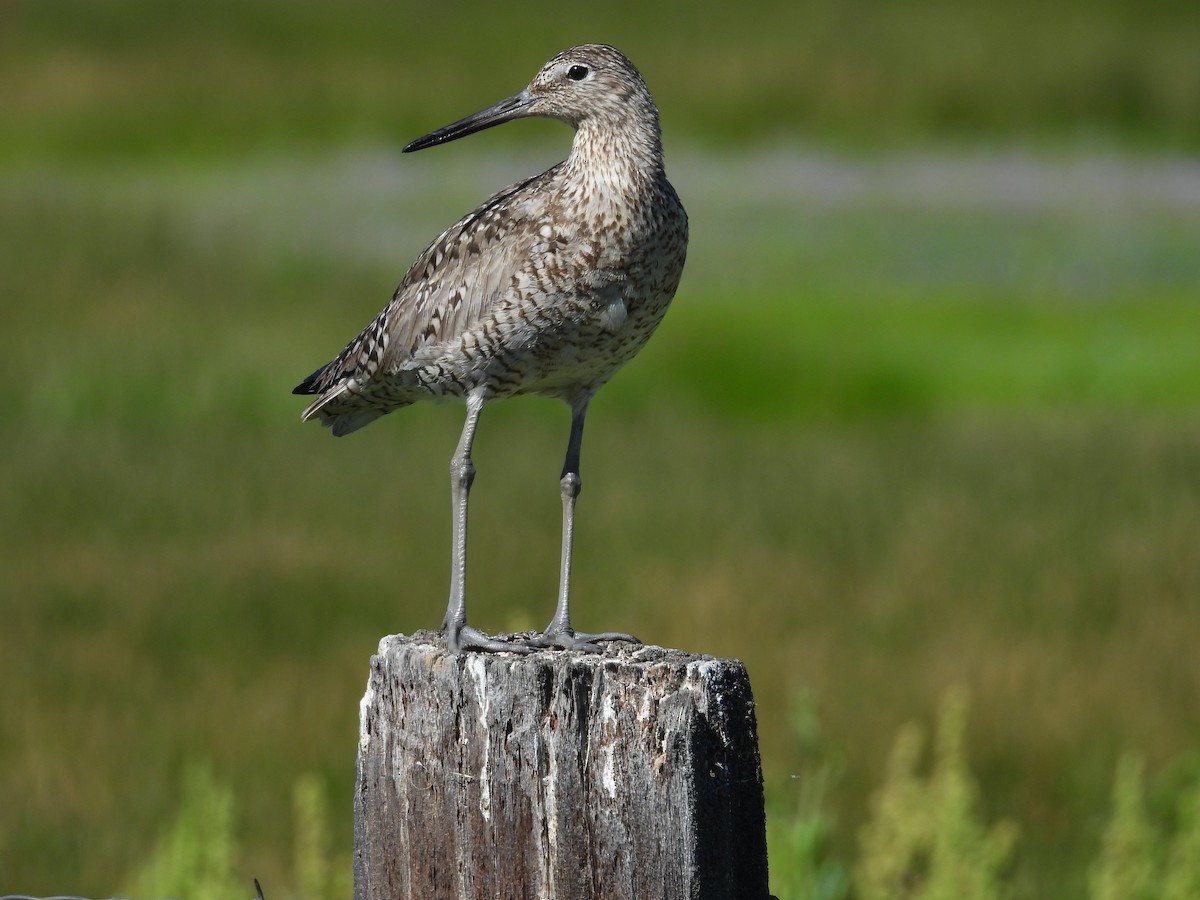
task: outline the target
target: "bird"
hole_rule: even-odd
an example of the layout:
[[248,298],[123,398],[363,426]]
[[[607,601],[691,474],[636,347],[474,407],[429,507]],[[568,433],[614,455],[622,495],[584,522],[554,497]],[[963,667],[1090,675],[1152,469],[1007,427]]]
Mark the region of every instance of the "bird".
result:
[[[531,117],[558,119],[575,129],[568,157],[542,173],[503,188],[435,238],[415,259],[386,307],[335,358],[302,381],[292,393],[316,396],[302,413],[302,421],[317,419],[340,438],[395,410],[426,399],[461,399],[467,408],[464,427],[451,460],[452,543],[449,599],[441,630],[452,655],[467,651],[528,653],[547,648],[599,653],[605,641],[641,642],[625,632],[582,633],[574,630],[569,610],[576,499],[581,491],[580,454],[586,413],[595,392],[640,351],[663,318],[680,283],[688,242],[688,215],[665,173],[658,108],[638,69],[621,51],[603,43],[570,47],[549,59],[522,91],[408,143],[406,153],[437,146],[513,120]],[[482,408],[491,401],[529,394],[558,398],[570,407],[570,432],[559,484],[563,510],[562,543],[557,602],[551,622],[538,636],[526,639],[493,637],[466,623],[467,501],[476,472],[471,451]]]

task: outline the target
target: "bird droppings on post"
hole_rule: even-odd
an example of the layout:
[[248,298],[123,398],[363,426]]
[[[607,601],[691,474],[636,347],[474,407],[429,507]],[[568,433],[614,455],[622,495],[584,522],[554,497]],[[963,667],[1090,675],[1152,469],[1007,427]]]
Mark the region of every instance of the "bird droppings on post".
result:
[[[486,728],[488,720],[489,698],[485,666],[479,656],[467,658],[465,669],[470,675],[473,681],[479,712],[479,724]],[[490,791],[490,756],[491,744],[487,743],[484,748],[483,766],[480,775],[479,811],[486,821],[490,819],[491,796]]]
[[[582,634],[572,628],[569,605],[575,504],[581,485],[579,461],[584,422],[591,397],[643,347],[665,314],[681,278],[688,238],[687,215],[665,174],[658,111],[640,73],[624,55],[608,45],[590,44],[571,48],[550,59],[523,91],[412,142],[405,152],[435,146],[520,117],[555,117],[576,129],[569,157],[540,175],[504,188],[439,236],[414,261],[387,307],[333,360],[296,386],[295,393],[317,395],[302,415],[345,435],[388,413],[421,400],[454,397],[466,401],[467,419],[450,467],[453,508],[450,596],[442,627],[450,651],[530,652],[546,646],[600,653],[602,641],[638,642],[626,633]],[[563,505],[563,535],[557,607],[542,634],[518,642],[498,640],[467,624],[465,588],[468,496],[476,472],[470,456],[480,413],[487,401],[533,393],[561,399],[571,407],[571,430],[559,487]]]

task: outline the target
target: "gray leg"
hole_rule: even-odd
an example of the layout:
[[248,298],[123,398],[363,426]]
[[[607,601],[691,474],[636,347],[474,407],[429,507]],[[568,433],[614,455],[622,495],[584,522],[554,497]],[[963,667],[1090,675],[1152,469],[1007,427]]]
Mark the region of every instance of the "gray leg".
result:
[[450,465],[452,496],[452,559],[450,597],[442,628],[450,651],[456,655],[467,649],[488,651],[531,652],[526,646],[492,639],[482,632],[466,624],[465,588],[468,496],[476,472],[471,457],[471,450],[483,400],[481,396],[472,396],[467,398],[467,415],[461,437]]
[[581,489],[580,464],[580,452],[584,423],[590,396],[586,396],[572,403],[572,418],[570,438],[560,482],[563,510],[562,552],[558,601],[554,617],[541,636],[531,641],[531,645],[589,652],[603,652],[597,641],[620,641],[640,643],[638,639],[629,634],[614,632],[595,634],[576,633],[571,624],[569,606],[569,594],[573,547],[574,515],[575,503]]

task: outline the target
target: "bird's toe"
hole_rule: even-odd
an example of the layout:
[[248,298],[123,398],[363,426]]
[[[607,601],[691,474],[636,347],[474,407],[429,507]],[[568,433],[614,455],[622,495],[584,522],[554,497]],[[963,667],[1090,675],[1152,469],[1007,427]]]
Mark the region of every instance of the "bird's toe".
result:
[[443,629],[446,639],[447,647],[453,655],[460,655],[463,651],[502,652],[525,654],[533,652],[533,648],[525,644],[493,638],[481,631],[464,623],[458,626],[449,626]]
[[612,641],[641,644],[640,640],[633,635],[617,632],[607,632],[595,634],[576,632],[572,629],[549,629],[538,637],[529,642],[531,646],[541,648],[557,648],[571,651],[602,654],[605,648],[600,643]]

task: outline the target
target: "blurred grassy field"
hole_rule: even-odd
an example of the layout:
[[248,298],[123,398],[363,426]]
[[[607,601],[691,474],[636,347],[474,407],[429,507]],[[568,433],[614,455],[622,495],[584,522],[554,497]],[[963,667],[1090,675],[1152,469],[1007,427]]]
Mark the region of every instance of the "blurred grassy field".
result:
[[[584,458],[576,585],[581,628],[628,628],[651,641],[746,659],[755,682],[769,792],[782,798],[813,762],[785,724],[796,698],[810,698],[839,776],[829,795],[837,855],[847,859],[896,730],[958,684],[973,691],[970,745],[988,816],[1009,816],[1023,829],[1012,884],[1018,897],[1080,897],[1107,808],[1113,762],[1125,747],[1144,752],[1166,791],[1178,771],[1200,767],[1200,463],[1200,166],[1179,151],[1196,145],[1196,10],[1067,3],[1044,9],[1014,4],[972,16],[947,3],[839,8],[765,3],[756,17],[703,5],[682,20],[625,3],[577,10],[571,23],[532,11],[517,29],[500,9],[468,3],[448,14],[386,4],[331,5],[244,0],[191,8],[142,3],[24,3],[0,7],[0,373],[7,388],[0,404],[0,891],[110,895],[134,872],[175,807],[181,773],[193,759],[210,759],[243,808],[248,876],[286,883],[290,790],[305,771],[324,777],[338,814],[336,843],[348,851],[357,703],[379,635],[437,625],[445,598],[449,526],[446,466],[462,421],[459,407],[414,407],[342,442],[297,421],[301,404],[287,392],[375,314],[422,243],[498,185],[561,156],[569,136],[554,123],[521,125],[434,153],[399,159],[394,144],[518,88],[547,55],[576,39],[611,39],[636,58],[663,107],[671,172],[693,219],[692,255],[678,301],[659,336],[595,401]],[[553,608],[565,409],[533,398],[487,409],[479,434],[472,528],[473,620],[492,630],[542,626]]]
[[1194,53],[1200,38],[1200,9],[1177,0],[1073,0],[964,4],[943,0],[841,4],[764,0],[738,5],[702,0],[686,8],[624,0],[573,7],[537,0],[519,9],[469,0],[450,7],[381,0],[351,0],[335,4],[309,0],[221,0],[198,7],[145,0],[10,0],[0,7],[0,155],[10,158],[48,153],[78,160],[135,154],[232,152],[249,147],[410,136],[527,81],[536,62],[573,43],[601,40],[623,48],[649,76],[669,133],[724,146],[775,136],[791,141],[797,128],[856,146],[926,137],[951,138],[1021,133],[1057,140],[1121,139],[1153,146],[1200,146],[1200,71]]

